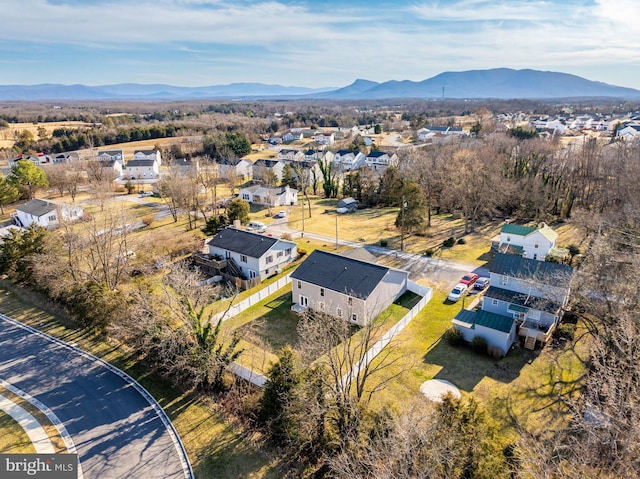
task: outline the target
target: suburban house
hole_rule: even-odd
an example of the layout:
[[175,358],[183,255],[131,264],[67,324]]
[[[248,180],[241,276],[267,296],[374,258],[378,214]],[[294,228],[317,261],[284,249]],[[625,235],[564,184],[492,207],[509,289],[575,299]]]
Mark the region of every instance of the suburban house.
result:
[[425,141],[431,138],[435,137],[439,135],[448,136],[456,135],[461,136],[466,135],[462,128],[457,127],[443,126],[427,126],[417,131],[418,138],[422,141]]
[[326,150],[310,149],[304,153],[304,157],[303,161],[312,162],[316,162],[324,160],[332,162],[334,158],[334,154],[331,152]]
[[299,161],[303,159],[304,155],[302,151],[294,149],[281,149],[278,153],[277,160],[284,161]]
[[318,250],[314,250],[308,257],[291,275],[293,310],[300,313],[310,310],[322,312],[336,317],[343,318],[361,326],[365,325],[377,316],[403,294],[407,288],[409,272]]
[[302,140],[303,138],[302,130],[298,131],[291,130],[282,135],[282,141],[285,143],[290,143],[297,140]]
[[136,150],[134,153],[134,160],[155,160],[160,167],[162,164],[161,154],[159,150]]
[[631,140],[636,138],[640,138],[640,124],[629,124],[624,127],[617,130],[616,133],[616,137],[622,138],[626,140]]
[[397,166],[398,160],[398,156],[394,153],[390,154],[385,152],[379,151],[372,151],[366,155],[365,160],[365,164],[367,168],[374,170],[380,170],[384,171],[390,166]]
[[365,165],[365,155],[361,152],[357,150],[340,150],[335,153],[334,160],[334,165],[345,171],[357,170],[361,168]]
[[525,348],[534,349],[537,343],[547,343],[559,322],[568,303],[573,270],[570,266],[554,263],[540,261],[515,255],[497,253],[490,270],[491,285],[482,298],[480,311],[462,310],[453,321],[454,326],[462,333],[465,341],[472,341],[475,336],[484,336],[489,346],[499,348],[505,355],[518,336],[523,336]]
[[312,180],[314,173],[316,178],[321,178],[322,173],[319,165],[317,160],[316,162],[315,160],[311,161],[303,160],[294,162],[288,161],[284,163],[290,164],[293,174],[294,181],[298,179],[298,171],[304,172],[305,171],[309,171],[308,179]]
[[320,133],[316,133],[313,137],[313,140],[319,145],[333,145],[335,142],[335,134],[332,132],[328,133],[322,132],[318,132]]
[[246,182],[252,178],[252,162],[238,158],[228,158],[224,159],[218,160],[218,169],[220,177],[226,180],[228,180],[233,177],[242,183]]
[[215,235],[207,244],[209,251],[208,255],[197,254],[193,256],[198,266],[213,274],[220,274],[231,279],[236,278],[241,281],[252,280],[247,283],[242,283],[242,286],[250,287],[272,275],[280,272],[281,268],[297,258],[297,246],[294,242],[283,240],[260,234],[229,227],[224,229]]
[[143,159],[133,159],[126,163],[123,169],[123,177],[127,180],[141,180],[158,179],[160,175],[159,172],[159,166],[157,160]]
[[47,155],[41,152],[36,153],[38,154],[30,154],[32,155],[24,154],[19,154],[16,158],[9,162],[9,166],[13,167],[19,163],[17,162],[24,161],[30,161],[35,165],[39,167],[44,164],[52,163],[52,159]]
[[492,239],[492,247],[502,253],[514,254],[540,261],[544,261],[547,256],[553,248],[555,248],[558,235],[555,231],[544,223],[539,227],[530,227],[507,223],[502,227],[498,238]]
[[200,170],[200,165],[198,159],[184,158],[175,158],[170,161],[170,168],[171,172],[181,178],[189,177],[191,174],[196,175]]
[[25,228],[33,224],[46,228],[50,228],[58,226],[61,221],[73,221],[79,219],[83,216],[83,208],[79,206],[55,203],[40,199],[33,199],[24,204],[17,206],[15,214],[12,217],[14,223],[18,226]]
[[100,167],[104,169],[108,177],[113,179],[121,177],[123,175],[123,171],[124,165],[122,161],[115,159],[102,159],[98,160]]
[[97,160],[101,162],[106,161],[119,161],[124,166],[124,156],[122,150],[99,150],[97,156]]
[[282,175],[285,164],[285,162],[280,160],[264,159],[258,159],[253,163],[252,168],[252,176],[254,180],[259,181],[264,181],[266,177],[267,172],[271,171],[274,175],[275,180],[279,182],[282,178]]
[[260,205],[279,206],[288,206],[297,204],[298,198],[298,190],[286,186],[282,187],[258,185],[254,185],[239,190],[239,197],[247,202]]
[[62,164],[74,162],[79,161],[80,157],[77,153],[61,153],[49,158],[52,164]]

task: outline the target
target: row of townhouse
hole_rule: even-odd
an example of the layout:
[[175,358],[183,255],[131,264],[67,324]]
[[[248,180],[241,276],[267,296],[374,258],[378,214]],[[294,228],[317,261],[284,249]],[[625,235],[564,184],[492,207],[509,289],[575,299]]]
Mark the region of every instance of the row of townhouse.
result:
[[382,173],[390,166],[397,166],[398,158],[396,154],[379,151],[375,151],[365,154],[357,150],[340,150],[335,153],[323,150],[309,150],[305,152],[292,149],[282,149],[278,154],[277,159],[259,159],[254,162],[239,158],[229,158],[217,161],[220,178],[228,179],[233,176],[243,182],[253,179],[258,180],[263,180],[267,174],[273,174],[277,182],[282,179],[284,169],[286,164],[292,166],[294,178],[297,178],[297,169],[312,170],[319,177],[321,173],[318,163],[322,161],[331,162],[339,171],[354,171],[366,168]]

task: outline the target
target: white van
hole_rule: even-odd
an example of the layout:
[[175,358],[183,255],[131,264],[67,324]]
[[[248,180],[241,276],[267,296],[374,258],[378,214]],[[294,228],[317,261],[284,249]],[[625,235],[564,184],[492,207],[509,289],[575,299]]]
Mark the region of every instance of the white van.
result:
[[247,229],[249,231],[257,232],[258,233],[262,233],[266,231],[266,226],[263,222],[253,221],[248,224]]

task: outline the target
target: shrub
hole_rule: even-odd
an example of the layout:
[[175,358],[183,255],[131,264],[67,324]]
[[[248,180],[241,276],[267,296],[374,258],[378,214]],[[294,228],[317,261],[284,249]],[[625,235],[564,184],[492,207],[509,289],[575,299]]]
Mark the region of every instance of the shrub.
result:
[[148,214],[143,217],[141,221],[142,221],[145,226],[149,227],[155,220],[155,216],[152,214]]
[[451,236],[444,241],[443,244],[444,247],[453,247],[455,243],[455,238],[452,236]]
[[502,358],[503,354],[503,353],[501,349],[495,346],[488,346],[487,351],[488,355],[496,359]]
[[576,329],[576,324],[564,323],[558,326],[558,333],[559,337],[564,338],[571,340],[575,339],[574,338],[575,333]]
[[383,247],[387,247],[388,243],[388,241],[383,239],[384,240],[380,240],[380,246]]
[[471,342],[471,347],[473,351],[479,354],[486,354],[488,351],[488,347],[487,342],[485,338],[480,336],[475,336]]
[[281,235],[281,239],[284,240],[290,241],[292,238],[290,233],[284,233]]
[[457,242],[457,244],[463,245],[466,244],[466,240],[464,238],[460,238]]
[[460,330],[453,326],[451,326],[445,333],[445,340],[452,346],[458,346],[462,344],[463,340],[463,336]]
[[432,257],[433,256],[435,252],[433,248],[430,248],[425,251],[425,256],[430,257]]
[[299,249],[297,250],[300,257],[302,257],[307,254],[307,250],[301,248],[297,248]]

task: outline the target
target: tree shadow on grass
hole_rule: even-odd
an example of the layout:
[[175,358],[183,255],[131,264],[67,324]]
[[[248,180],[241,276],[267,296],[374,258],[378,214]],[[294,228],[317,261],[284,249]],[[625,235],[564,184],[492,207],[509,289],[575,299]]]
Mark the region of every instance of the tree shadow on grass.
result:
[[518,348],[509,352],[507,357],[497,360],[485,355],[475,353],[466,345],[455,347],[448,344],[441,336],[423,357],[423,363],[437,365],[442,367],[435,378],[448,380],[464,391],[470,392],[486,377],[505,383],[510,383],[519,376],[523,367],[535,359],[540,351],[530,351]]

